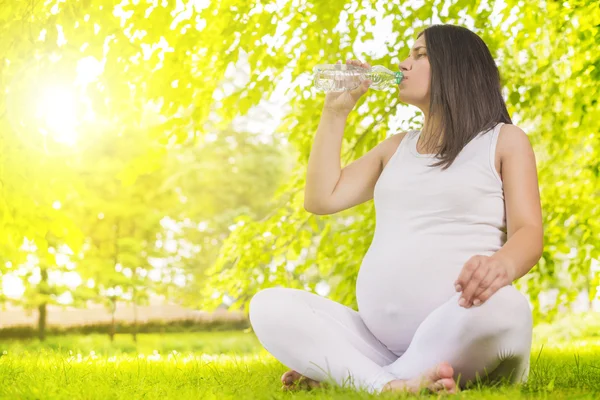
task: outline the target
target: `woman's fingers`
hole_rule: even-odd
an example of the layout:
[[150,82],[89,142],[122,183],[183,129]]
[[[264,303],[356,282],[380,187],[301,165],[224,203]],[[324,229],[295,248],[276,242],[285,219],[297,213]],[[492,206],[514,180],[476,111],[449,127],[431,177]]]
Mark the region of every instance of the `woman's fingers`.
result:
[[369,68],[371,67],[369,63],[365,62],[361,62],[360,60],[354,59],[347,59],[346,62],[347,64],[352,65],[359,66],[365,68]]
[[482,304],[487,301],[490,297],[502,287],[502,279],[498,276],[490,285],[487,289],[482,292],[474,301],[473,303],[476,307]]
[[495,271],[489,270],[491,271],[487,274],[486,278],[481,281],[479,287],[476,291],[473,297],[473,304],[476,305],[475,302],[476,299],[480,298],[481,294],[487,290],[498,277],[498,273]]
[[463,291],[461,297],[459,301],[459,305],[468,308],[472,305],[472,302],[474,298],[474,295],[478,290],[480,288],[481,282],[489,282],[485,280],[490,271],[488,267],[484,265],[480,265],[473,273],[466,287]]

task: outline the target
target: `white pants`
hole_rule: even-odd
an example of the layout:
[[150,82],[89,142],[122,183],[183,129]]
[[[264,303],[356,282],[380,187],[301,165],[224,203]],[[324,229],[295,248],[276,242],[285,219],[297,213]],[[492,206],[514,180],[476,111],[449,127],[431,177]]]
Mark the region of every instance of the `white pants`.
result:
[[409,340],[410,344],[404,353],[398,357],[379,341],[364,324],[359,312],[316,294],[296,289],[284,288],[270,288],[258,292],[250,302],[250,321],[256,335],[266,350],[287,367],[317,381],[364,389],[378,394],[387,382],[396,379],[409,379],[418,376],[428,369],[443,361],[450,363],[455,371],[454,379],[462,386],[478,377],[484,380],[506,379],[514,383],[526,381],[529,371],[529,359],[532,335],[532,317],[527,299],[511,284],[500,289],[481,306],[466,309],[458,305],[459,293],[453,296],[424,319]]

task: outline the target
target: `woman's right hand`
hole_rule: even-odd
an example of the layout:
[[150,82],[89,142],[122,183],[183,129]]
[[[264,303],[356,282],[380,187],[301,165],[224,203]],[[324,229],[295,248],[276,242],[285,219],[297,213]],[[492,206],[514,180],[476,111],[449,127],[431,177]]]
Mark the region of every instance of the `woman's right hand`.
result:
[[[326,93],[324,105],[324,110],[327,110],[335,112],[339,114],[347,116],[355,106],[361,96],[367,92],[372,81],[365,80],[356,88],[350,91],[334,92],[330,92]],[[363,63],[358,60],[346,60],[346,65],[353,65],[365,68],[370,68],[369,63]],[[353,80],[357,78],[349,78]]]

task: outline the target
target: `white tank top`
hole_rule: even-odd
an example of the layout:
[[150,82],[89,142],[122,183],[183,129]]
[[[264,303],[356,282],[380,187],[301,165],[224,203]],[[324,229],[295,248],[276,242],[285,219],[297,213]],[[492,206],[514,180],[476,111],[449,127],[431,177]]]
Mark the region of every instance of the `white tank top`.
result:
[[360,313],[368,327],[369,315],[385,313],[391,318],[403,318],[405,329],[414,330],[423,318],[455,293],[454,283],[466,261],[474,255],[493,255],[506,241],[506,222],[504,197],[502,181],[495,168],[495,153],[501,122],[489,131],[481,132],[464,147],[450,167],[443,172],[440,167],[428,167],[439,160],[433,155],[417,153],[416,145],[421,131],[409,131],[405,136],[383,170],[374,188],[374,201],[376,216],[376,226],[372,242],[362,261],[357,280],[357,300]]

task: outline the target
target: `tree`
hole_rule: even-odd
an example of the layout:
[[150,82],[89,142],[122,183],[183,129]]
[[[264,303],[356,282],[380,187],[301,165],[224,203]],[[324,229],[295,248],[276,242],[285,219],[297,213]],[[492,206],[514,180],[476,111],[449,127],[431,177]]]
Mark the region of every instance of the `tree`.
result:
[[[535,306],[542,290],[555,286],[568,296],[561,299],[567,303],[584,284],[588,286],[590,299],[595,297],[598,277],[590,278],[590,261],[600,255],[599,232],[599,174],[598,153],[600,149],[598,103],[592,94],[598,92],[600,59],[593,50],[599,38],[599,9],[593,4],[572,1],[564,8],[555,3],[521,3],[507,0],[506,7],[497,14],[498,24],[490,23],[493,4],[465,1],[445,2],[429,1],[417,9],[401,8],[388,2],[382,5],[384,17],[390,16],[397,41],[387,44],[387,53],[381,57],[353,52],[352,47],[357,39],[372,38],[367,28],[374,24],[355,3],[304,3],[296,10],[291,6],[275,12],[274,20],[288,18],[295,34],[281,41],[291,43],[292,36],[300,38],[296,49],[274,53],[268,44],[253,43],[254,35],[243,35],[238,46],[250,52],[252,80],[259,81],[262,67],[283,65],[294,68],[293,74],[299,75],[315,64],[350,58],[369,59],[372,64],[394,64],[408,51],[408,45],[418,31],[439,17],[444,23],[467,24],[465,15],[472,18],[472,29],[482,36],[499,62],[511,115],[529,134],[538,155],[544,217],[546,247],[541,261],[527,277],[517,283],[526,288]],[[329,297],[347,304],[354,304],[354,282],[361,259],[371,241],[374,222],[372,202],[334,216],[318,217],[307,215],[302,208],[302,196],[304,169],[302,165],[296,172],[296,180],[286,187],[291,201],[266,220],[239,219],[241,226],[228,238],[217,261],[210,272],[212,279],[206,290],[207,294],[219,287],[238,300],[233,307],[247,307],[249,297],[260,288],[279,284],[314,290],[321,278],[330,283]],[[394,92],[367,96],[349,118],[342,148],[343,164],[358,158],[388,134],[387,126],[398,106]],[[292,112],[279,130],[287,131],[300,152],[300,162],[308,159],[312,135],[317,129],[319,102],[315,92],[308,92],[309,83],[293,88],[296,95],[291,102]],[[261,26],[263,34],[274,34],[276,27],[263,21],[272,13],[266,11],[239,17],[249,26]],[[565,265],[572,279],[563,283],[555,271],[562,267],[554,262],[563,253],[570,253],[572,248],[578,250],[576,258]],[[331,29],[342,19],[350,30],[341,34]],[[230,106],[247,94],[242,92],[237,98],[232,96]],[[413,120],[408,120],[402,128],[413,128]],[[537,306],[534,311],[537,318],[544,317]],[[325,46],[339,52],[323,53]],[[285,267],[295,260],[299,261],[294,268]],[[295,53],[296,59],[288,60],[289,53]],[[270,262],[274,268],[266,270],[264,266]]]
[[[214,261],[212,268],[197,270],[190,288],[202,289],[201,302],[207,308],[221,303],[225,294],[234,301],[232,307],[246,307],[248,298],[260,288],[279,284],[313,290],[323,281],[330,283],[330,297],[351,306],[354,302],[354,280],[375,228],[372,201],[334,216],[319,217],[306,213],[302,208],[305,169],[323,98],[310,88],[309,73],[314,65],[349,58],[367,59],[373,64],[394,65],[407,53],[418,31],[438,21],[469,26],[483,37],[499,64],[513,121],[528,131],[537,154],[544,213],[546,251],[537,267],[518,283],[527,290],[535,305],[540,291],[559,287],[566,303],[584,286],[594,299],[599,278],[590,272],[590,260],[599,256],[599,133],[598,103],[593,94],[598,92],[600,61],[594,46],[599,39],[599,8],[581,1],[529,3],[507,0],[502,4],[466,1],[426,1],[419,6],[382,1],[360,2],[289,1],[284,3],[218,1],[201,6],[195,2],[133,2],[70,0],[53,4],[12,2],[0,9],[0,29],[8,39],[0,44],[0,82],[9,88],[10,101],[0,98],[0,166],[0,193],[4,202],[0,210],[1,256],[16,265],[26,260],[19,248],[24,236],[45,249],[49,232],[78,253],[84,241],[84,222],[98,216],[54,210],[53,205],[73,192],[86,193],[85,179],[79,179],[72,165],[83,165],[82,151],[65,160],[52,153],[65,148],[45,140],[26,140],[44,131],[49,139],[49,123],[30,118],[28,102],[48,81],[70,84],[84,59],[102,70],[77,91],[95,115],[95,120],[78,121],[87,133],[81,143],[93,150],[104,134],[114,139],[143,130],[140,146],[151,150],[112,171],[128,189],[121,193],[118,185],[108,189],[113,194],[101,208],[121,201],[147,211],[148,200],[131,204],[136,194],[157,184],[191,200],[186,207],[166,199],[166,206],[192,225],[210,215],[217,241],[191,229],[182,234],[213,244],[206,259]],[[295,146],[298,165],[286,182],[276,190],[271,202],[249,201],[246,210],[237,202],[245,196],[232,187],[219,192],[219,177],[204,181],[194,168],[207,163],[192,157],[212,131],[225,132],[232,121],[269,96],[288,73],[294,78],[289,112],[277,130]],[[355,160],[391,133],[388,126],[407,111],[393,91],[369,94],[349,117],[342,148],[342,164]],[[136,212],[121,216],[117,210],[106,223],[105,239],[120,215],[133,242],[131,253],[147,251],[142,243],[156,233],[151,220],[135,225]],[[390,22],[394,33],[384,41],[385,53],[354,51],[357,41],[376,41],[372,27],[384,20]],[[225,91],[226,69],[239,68],[241,57],[247,58],[248,81]],[[182,167],[168,153],[181,144],[189,145],[179,156],[191,162],[185,173],[162,174],[161,169]],[[269,191],[263,179],[284,176],[265,168],[256,180],[257,199]],[[260,163],[260,146],[248,147],[248,173]],[[414,128],[423,116],[415,113],[401,124],[402,129]],[[111,249],[97,255],[107,267]],[[271,168],[280,161],[275,155],[263,161]],[[563,264],[556,263],[564,254],[577,254]],[[152,126],[143,126],[149,114],[157,117]],[[215,197],[200,194],[202,187],[210,187]],[[95,191],[89,191],[85,201],[93,202]],[[198,221],[184,213],[189,204],[198,205],[188,210]],[[143,176],[156,173],[145,187]],[[186,261],[175,267],[190,272]],[[227,183],[237,182],[234,175],[227,175]],[[236,226],[228,233],[232,217]]]

